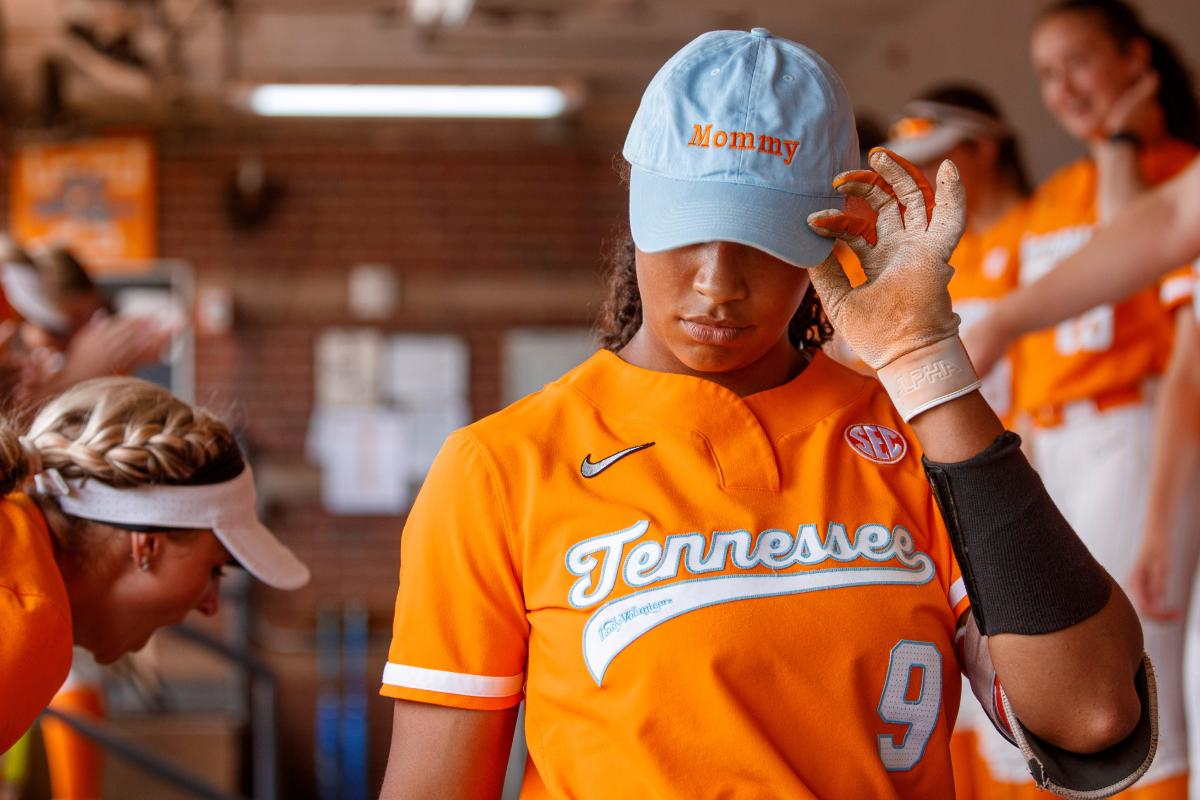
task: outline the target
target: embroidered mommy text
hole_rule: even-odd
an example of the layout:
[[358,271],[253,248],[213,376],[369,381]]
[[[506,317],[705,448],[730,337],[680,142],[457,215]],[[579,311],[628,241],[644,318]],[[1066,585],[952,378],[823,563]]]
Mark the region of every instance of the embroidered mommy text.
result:
[[688,146],[707,148],[711,147],[753,151],[779,157],[788,165],[792,163],[800,144],[799,140],[784,139],[765,134],[746,131],[713,130],[713,123],[701,124],[695,122]]

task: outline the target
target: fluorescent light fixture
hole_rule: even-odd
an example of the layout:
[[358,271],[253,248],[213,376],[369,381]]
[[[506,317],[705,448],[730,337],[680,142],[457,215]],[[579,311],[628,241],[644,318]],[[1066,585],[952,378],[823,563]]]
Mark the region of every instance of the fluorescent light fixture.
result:
[[568,98],[563,89],[551,86],[429,85],[309,84],[265,84],[251,90],[248,100],[251,110],[260,115],[302,117],[405,117],[428,118],[551,118],[563,114],[568,109]]
[[474,0],[410,0],[409,5],[410,16],[417,25],[426,27],[440,24],[449,27],[460,27],[465,23],[471,12],[474,4]]

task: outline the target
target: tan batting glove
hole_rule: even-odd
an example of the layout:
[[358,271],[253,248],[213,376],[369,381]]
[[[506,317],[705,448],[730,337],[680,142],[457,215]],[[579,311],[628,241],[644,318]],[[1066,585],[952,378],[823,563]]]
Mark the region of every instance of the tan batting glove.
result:
[[831,209],[812,214],[807,222],[820,235],[843,240],[858,256],[868,281],[854,289],[834,255],[809,272],[829,319],[865,363],[872,367],[906,421],[931,408],[977,389],[980,383],[958,337],[959,317],[953,311],[947,287],[954,270],[947,263],[965,227],[965,197],[956,167],[945,160],[938,171],[936,197],[918,168],[896,155],[878,147],[870,153],[871,170],[855,170],[838,175],[832,184],[836,190],[863,198],[877,214],[875,222]]

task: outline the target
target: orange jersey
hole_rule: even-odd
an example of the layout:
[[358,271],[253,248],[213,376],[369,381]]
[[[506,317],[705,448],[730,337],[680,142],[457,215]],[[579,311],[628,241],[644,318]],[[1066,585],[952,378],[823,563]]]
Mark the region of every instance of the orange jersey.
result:
[[37,716],[49,703],[67,676],[71,664],[73,635],[68,596],[54,557],[49,531],[42,513],[29,498],[21,494],[11,494],[0,502],[0,664],[0,754],[6,750],[25,733]]
[[[1026,336],[1017,343],[1016,406],[1037,420],[1054,422],[1064,404],[1087,399],[1102,404],[1137,399],[1142,380],[1162,372],[1172,344],[1172,326],[1167,301],[1179,301],[1179,297],[1163,297],[1171,285],[1170,279],[1113,304],[1102,305],[1051,329]],[[1028,226],[1021,243],[1020,283],[1027,284],[1035,281],[1089,241],[1096,221],[1095,195],[1098,175],[1091,159],[1082,159],[1052,175],[1037,191],[1031,203]],[[1159,184],[1186,167],[1197,151],[1186,143],[1172,142],[1140,155],[1142,173],[1150,184]]]
[[961,688],[953,638],[968,600],[911,436],[879,385],[818,353],[803,374],[783,386],[743,398],[708,380],[638,368],[603,350],[546,389],[452,435],[437,458],[405,526],[394,630],[382,695],[468,709],[501,709],[526,700],[527,767],[521,797],[629,798],[646,797],[932,798],[952,796],[949,743]]
[[1029,207],[1027,203],[1021,202],[1008,211],[995,223],[983,231],[967,228],[950,260],[955,271],[948,288],[956,311],[962,315],[962,304],[998,300],[1016,288],[1018,282],[1020,241],[1027,225]]
[[[967,327],[983,318],[995,302],[1013,290],[1017,286],[1019,267],[1019,245],[1026,226],[1029,207],[1022,201],[985,230],[967,229],[950,259],[955,271],[948,288],[955,312],[959,314],[963,326]],[[1012,353],[999,361],[983,382],[980,390],[998,415],[1007,420],[1012,410],[1013,384]]]

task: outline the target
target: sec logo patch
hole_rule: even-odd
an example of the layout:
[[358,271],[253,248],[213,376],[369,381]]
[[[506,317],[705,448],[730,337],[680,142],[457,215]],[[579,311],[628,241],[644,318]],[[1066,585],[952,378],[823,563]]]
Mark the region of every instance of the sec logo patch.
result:
[[877,463],[890,464],[899,462],[907,452],[907,442],[899,432],[884,426],[868,424],[854,424],[845,430],[845,439],[852,449],[861,456]]

